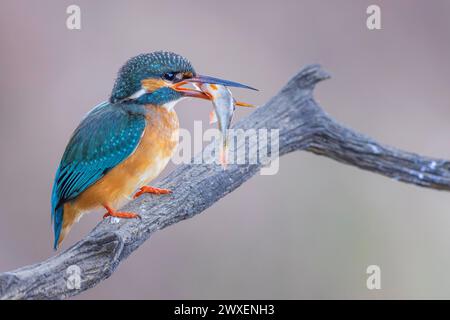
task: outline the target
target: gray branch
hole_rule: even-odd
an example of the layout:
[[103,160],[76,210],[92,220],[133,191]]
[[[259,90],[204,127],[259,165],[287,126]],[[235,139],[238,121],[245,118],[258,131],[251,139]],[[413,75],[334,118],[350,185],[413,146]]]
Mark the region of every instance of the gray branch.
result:
[[[142,214],[142,220],[122,220],[114,225],[107,219],[98,224],[90,234],[67,250],[39,263],[0,274],[0,299],[60,299],[75,295],[92,287],[111,276],[121,261],[125,259],[156,231],[198,214],[235,189],[259,171],[264,163],[260,161],[253,164],[230,164],[226,171],[216,164],[208,164],[206,160],[199,164],[202,154],[195,156],[192,164],[179,165],[171,174],[161,181],[159,185],[173,190],[173,194],[165,196],[145,195],[127,204],[124,209]],[[315,84],[330,77],[319,65],[310,65],[302,70],[273,98],[246,118],[236,123],[235,128],[246,129],[279,129],[279,156],[297,150],[305,150],[405,182],[434,189],[450,190],[450,161],[434,159],[385,146],[336,122],[322,110],[313,98],[312,93]],[[67,286],[68,275],[67,270],[70,265],[77,265],[81,271],[80,288]],[[250,139],[245,139],[243,143],[236,143],[236,153],[256,147]],[[203,155],[207,161],[213,145],[205,147]]]

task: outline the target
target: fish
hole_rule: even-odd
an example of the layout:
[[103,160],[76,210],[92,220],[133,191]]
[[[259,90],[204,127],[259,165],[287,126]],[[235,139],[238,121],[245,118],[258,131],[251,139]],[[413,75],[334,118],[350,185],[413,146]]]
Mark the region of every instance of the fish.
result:
[[218,128],[221,133],[220,140],[219,162],[224,170],[226,169],[228,162],[229,135],[228,130],[230,128],[236,105],[246,107],[253,107],[255,106],[245,103],[236,101],[233,97],[231,92],[226,86],[217,84],[203,83],[198,85],[198,89],[199,89],[211,97],[214,108],[211,112],[209,118],[211,124],[218,122]]
[[219,162],[222,166],[223,169],[226,169],[228,162],[228,150],[229,146],[228,131],[231,125],[231,123],[235,109],[235,102],[229,89],[225,86],[214,84],[204,83],[200,85],[200,89],[211,97],[214,109],[210,114],[210,124],[218,121],[218,127],[221,133],[220,140]]

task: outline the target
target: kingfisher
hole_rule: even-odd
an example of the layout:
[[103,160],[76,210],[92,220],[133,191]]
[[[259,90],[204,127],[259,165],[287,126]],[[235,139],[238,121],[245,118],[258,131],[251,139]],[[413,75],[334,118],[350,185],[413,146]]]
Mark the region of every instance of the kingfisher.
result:
[[[188,97],[211,100],[211,96],[197,89],[201,84],[206,83],[251,89],[255,89],[240,83],[207,76],[198,75],[189,61],[181,55],[166,50],[138,55],[130,59],[120,68],[109,99],[93,108],[84,118],[73,133],[64,152],[55,176],[51,200],[51,213],[55,251],[73,226],[86,212],[103,207],[106,211],[103,217],[132,218],[140,218],[139,214],[115,210],[127,201],[135,191],[134,198],[146,193],[162,195],[171,193],[171,190],[153,187],[146,185],[160,174],[172,156],[178,144],[179,136],[179,123],[174,107],[177,102]],[[194,88],[183,87],[191,82]]]

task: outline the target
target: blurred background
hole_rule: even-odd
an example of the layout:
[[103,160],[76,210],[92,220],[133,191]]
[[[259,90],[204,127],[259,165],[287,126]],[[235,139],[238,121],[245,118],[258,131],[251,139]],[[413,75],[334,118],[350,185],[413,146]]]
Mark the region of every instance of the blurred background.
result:
[[[426,1],[366,1],[362,0],[320,1],[93,1],[43,1],[3,0],[0,5],[0,193],[1,211],[0,234],[0,272],[40,261],[53,255],[50,221],[50,192],[55,171],[70,135],[86,112],[109,96],[118,69],[131,55],[163,49],[174,51],[189,58],[198,72],[247,83],[260,89],[259,93],[235,89],[236,98],[260,105],[273,96],[303,65],[320,62],[334,77],[318,85],[315,96],[324,109],[339,121],[384,143],[433,157],[450,159],[450,38],[450,2],[444,0]],[[281,158],[279,174],[272,176],[256,176],[202,214],[158,232],[122,264],[111,278],[77,297],[87,299],[193,299],[410,298],[450,298],[450,194],[408,185],[304,152],[296,152]],[[177,105],[181,126],[192,131],[194,120],[203,120],[206,128],[210,106],[208,102],[190,101]],[[101,219],[100,212],[84,216],[62,244],[65,249],[87,234]],[[369,31],[366,26],[366,9],[371,3],[381,6],[382,30]],[[81,9],[81,30],[67,30],[66,25],[66,7],[76,3]],[[366,289],[366,267],[373,264],[380,265],[382,290]],[[239,109],[235,118],[244,117],[252,111]],[[172,164],[164,172],[164,176],[174,168]]]

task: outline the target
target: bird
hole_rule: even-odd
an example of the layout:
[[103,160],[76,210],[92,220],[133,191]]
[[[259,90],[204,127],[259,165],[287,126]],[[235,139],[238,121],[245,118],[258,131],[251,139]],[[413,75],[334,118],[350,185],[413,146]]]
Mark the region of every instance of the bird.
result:
[[[197,89],[199,84],[208,83],[256,90],[255,88],[236,82],[208,76],[198,75],[188,59],[178,54],[168,51],[157,51],[137,55],[127,60],[119,70],[109,99],[95,106],[82,120],[71,136],[63,154],[55,175],[51,197],[51,218],[54,237],[53,248],[57,249],[72,227],[85,213],[102,207],[107,211],[102,218],[113,217],[129,219],[141,217],[137,213],[117,211],[117,208],[123,205],[135,191],[134,198],[146,193],[163,195],[170,194],[172,190],[147,186],[151,181],[158,176],[166,166],[178,145],[179,133],[179,121],[173,106],[177,103],[187,97],[211,100],[211,96]],[[189,83],[193,84],[194,88],[183,87]]]

